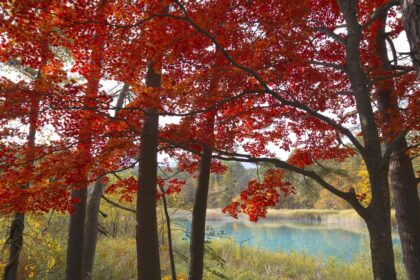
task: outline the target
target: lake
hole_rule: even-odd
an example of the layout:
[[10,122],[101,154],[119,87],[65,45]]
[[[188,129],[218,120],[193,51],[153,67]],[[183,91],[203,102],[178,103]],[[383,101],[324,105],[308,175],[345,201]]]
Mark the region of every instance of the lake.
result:
[[[352,262],[362,253],[369,253],[369,239],[366,227],[349,226],[345,226],[317,223],[312,223],[296,221],[284,221],[262,220],[256,223],[240,220],[212,220],[207,222],[207,239],[218,238],[231,238],[241,246],[251,246],[263,249],[274,251],[305,253],[309,255],[321,257],[335,257],[340,260],[347,262]],[[182,220],[175,222],[179,225],[188,233],[190,230],[190,220]],[[396,232],[393,232],[393,240],[394,246],[401,246]]]

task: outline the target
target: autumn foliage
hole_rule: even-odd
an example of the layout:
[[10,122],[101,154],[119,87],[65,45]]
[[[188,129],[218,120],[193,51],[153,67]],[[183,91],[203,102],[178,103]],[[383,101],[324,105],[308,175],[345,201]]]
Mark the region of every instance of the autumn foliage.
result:
[[[89,184],[99,177],[134,165],[143,113],[142,108],[155,107],[162,116],[178,116],[180,123],[162,126],[159,137],[161,149],[178,160],[179,169],[194,171],[202,145],[211,145],[221,157],[235,151],[238,145],[252,157],[274,156],[266,146],[271,143],[286,151],[296,150],[287,162],[302,169],[317,160],[341,160],[354,154],[354,150],[343,146],[341,138],[346,137],[338,127],[357,123],[354,98],[349,92],[351,87],[344,71],[344,32],[331,35],[337,23],[343,21],[336,1],[314,0],[295,3],[288,1],[212,1],[204,3],[190,1],[183,4],[195,26],[185,19],[184,11],[175,3],[166,15],[156,0],[129,4],[122,1],[79,1],[77,5],[69,1],[7,1],[2,4],[2,18],[0,26],[2,34],[0,53],[4,64],[28,72],[31,78],[18,82],[1,78],[1,175],[1,212],[64,210],[72,209],[67,192],[72,188]],[[398,69],[384,73],[377,69],[378,62],[371,55],[371,42],[377,23],[369,23],[373,10],[388,1],[360,1],[358,18],[362,25],[370,25],[363,34],[361,60],[370,80],[397,73]],[[395,98],[406,101],[401,120],[394,120],[384,125],[384,130],[416,129],[416,111],[414,72],[395,77]],[[280,192],[290,193],[288,186],[270,172],[261,184],[251,180],[249,193],[240,195],[247,201],[251,196],[256,206],[244,208],[248,214],[260,208],[256,202],[261,200],[262,208],[275,205]],[[102,89],[98,82],[105,79],[128,83],[131,87],[132,97],[117,117],[112,117],[114,93]],[[158,90],[147,88],[142,84],[148,61],[160,57],[158,64],[164,74],[162,87]],[[27,125],[35,112],[38,134],[49,129],[54,138],[38,140],[34,147],[26,147],[26,132],[18,127]],[[111,185],[108,191],[119,189],[127,200],[128,193],[135,191],[135,182],[128,178]],[[396,11],[392,9],[388,26],[391,38],[395,38],[403,30]],[[210,139],[205,123],[211,110],[215,110],[214,139]],[[178,190],[182,182],[169,181],[168,193]],[[88,142],[82,139],[87,122],[89,130]],[[327,122],[318,115],[328,112]],[[28,162],[36,162],[33,168],[26,168]],[[83,178],[82,173],[89,174],[85,183]],[[214,161],[214,168],[219,170],[218,162]],[[34,97],[38,105],[33,108]]]

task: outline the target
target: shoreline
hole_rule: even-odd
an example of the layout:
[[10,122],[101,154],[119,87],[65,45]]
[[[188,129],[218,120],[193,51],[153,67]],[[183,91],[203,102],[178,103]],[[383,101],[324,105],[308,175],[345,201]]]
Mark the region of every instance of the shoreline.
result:
[[[299,222],[318,223],[330,225],[343,225],[350,226],[365,227],[365,223],[361,217],[352,209],[341,210],[315,209],[269,209],[267,212],[266,218],[261,218],[260,221],[284,221]],[[209,221],[238,221],[249,222],[248,216],[243,214],[238,214],[238,220],[222,212],[220,208],[211,208],[207,210],[206,219]],[[184,210],[177,210],[171,215],[173,219],[191,219],[191,212]],[[393,209],[391,212],[391,222],[393,227],[396,227],[395,212]]]

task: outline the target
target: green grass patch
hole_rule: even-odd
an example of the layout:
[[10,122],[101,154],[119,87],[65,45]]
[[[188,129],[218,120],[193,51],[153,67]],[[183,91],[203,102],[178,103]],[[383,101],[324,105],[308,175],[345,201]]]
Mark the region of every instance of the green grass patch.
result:
[[[312,280],[316,279],[329,280],[343,279],[348,280],[365,280],[372,279],[372,272],[369,254],[361,254],[354,263],[345,263],[334,258],[318,258],[304,254],[267,251],[249,247],[242,247],[227,239],[218,239],[207,243],[205,263],[206,268],[204,279],[209,280],[227,279],[238,280],[280,280],[284,279],[297,280]],[[94,279],[100,280],[136,279],[136,266],[135,239],[119,239],[103,238],[99,240],[94,272]],[[187,270],[188,242],[178,239],[175,245],[177,273],[180,278],[185,277]],[[401,254],[397,249],[396,254],[396,267],[400,280],[404,280],[404,269],[402,263]],[[166,249],[162,247],[161,258],[163,275],[170,275]]]

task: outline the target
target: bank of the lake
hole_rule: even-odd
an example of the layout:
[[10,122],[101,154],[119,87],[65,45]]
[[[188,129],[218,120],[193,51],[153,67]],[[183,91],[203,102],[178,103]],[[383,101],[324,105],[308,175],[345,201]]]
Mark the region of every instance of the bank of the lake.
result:
[[[303,252],[297,252],[290,248],[275,247],[269,244],[265,247],[251,244],[263,240],[271,241],[277,239],[282,242],[293,244],[319,244],[323,240],[330,241],[332,247],[339,247],[346,243],[350,248],[354,242],[346,242],[342,240],[352,240],[352,236],[365,235],[363,227],[354,226],[343,229],[343,223],[336,223],[332,217],[341,216],[340,220],[350,221],[353,214],[347,211],[313,210],[271,210],[268,215],[269,219],[256,224],[248,221],[247,217],[241,217],[237,221],[215,209],[209,210],[208,222],[218,233],[218,225],[226,225],[234,230],[232,223],[244,223],[235,228],[235,233],[252,232],[262,237],[242,242],[237,242],[234,235],[227,232],[220,238],[216,237],[206,242],[205,275],[206,280],[230,279],[235,280],[279,280],[283,279],[300,280],[357,280],[368,280],[372,279],[368,242],[357,243],[357,248],[365,248],[350,259],[339,257],[322,257]],[[67,217],[63,215],[27,215],[26,242],[22,252],[21,267],[22,275],[21,279],[30,279],[49,280],[64,279],[66,250],[67,241],[65,237]],[[99,235],[93,275],[95,280],[105,280],[136,279],[135,216],[129,212],[114,208],[104,208],[109,217],[102,220],[104,227],[109,230],[108,236]],[[172,217],[174,248],[178,275],[185,278],[188,259],[188,240],[183,227],[177,227],[181,217],[188,218],[188,212],[177,211]],[[164,218],[159,225],[159,234],[161,254],[162,275],[170,275]],[[400,280],[405,280],[400,249],[395,247],[396,265]],[[5,263],[5,249],[0,258],[0,272]],[[330,238],[332,234],[348,236],[338,240]],[[289,235],[279,234],[276,230],[289,231]],[[10,224],[4,217],[0,224]],[[3,227],[1,233],[5,234],[7,227]],[[1,247],[8,248],[1,243]]]
[[[369,254],[361,254],[353,263],[346,263],[333,258],[322,259],[302,254],[295,253],[275,252],[237,245],[231,240],[214,240],[206,244],[205,273],[204,279],[209,280],[231,279],[236,280],[312,280],[320,279],[327,280],[370,280],[372,276]],[[135,266],[136,260],[134,239],[120,239],[102,238],[98,244],[97,258],[95,262],[94,279],[135,279],[136,275]],[[187,241],[176,238],[175,245],[175,254],[179,279],[186,279],[188,246]],[[396,250],[396,265],[399,280],[405,280],[400,250]],[[168,264],[166,247],[162,247],[162,264]],[[163,274],[170,275],[169,267],[164,265]],[[163,279],[170,279],[169,276]]]
[[[242,218],[237,220],[230,218],[220,219],[207,220],[207,228],[206,232],[207,240],[220,239],[230,239],[240,246],[252,247],[264,250],[275,252],[295,253],[308,255],[324,259],[332,257],[344,262],[349,263],[354,262],[360,254],[364,254],[369,253],[369,235],[366,227],[361,224],[353,223],[334,222],[330,219],[328,223],[318,219],[263,219],[255,223]],[[185,237],[188,238],[191,227],[191,221],[187,219],[174,220],[174,224],[180,227],[185,232]],[[400,241],[397,231],[393,229],[393,242],[395,247],[400,248]]]
[[[265,218],[265,220],[279,220],[292,221],[315,222],[321,222],[325,224],[338,224],[351,227],[356,226],[365,226],[364,222],[358,214],[352,209],[340,210],[318,209],[269,209]],[[220,220],[233,219],[227,214],[223,213],[220,208],[214,208],[210,209],[207,209],[207,220]],[[191,212],[183,210],[176,210],[172,216],[176,219],[191,219]],[[396,227],[395,212],[393,209],[391,212],[391,221],[393,226]],[[239,220],[248,220],[247,215],[240,214],[238,217]]]

